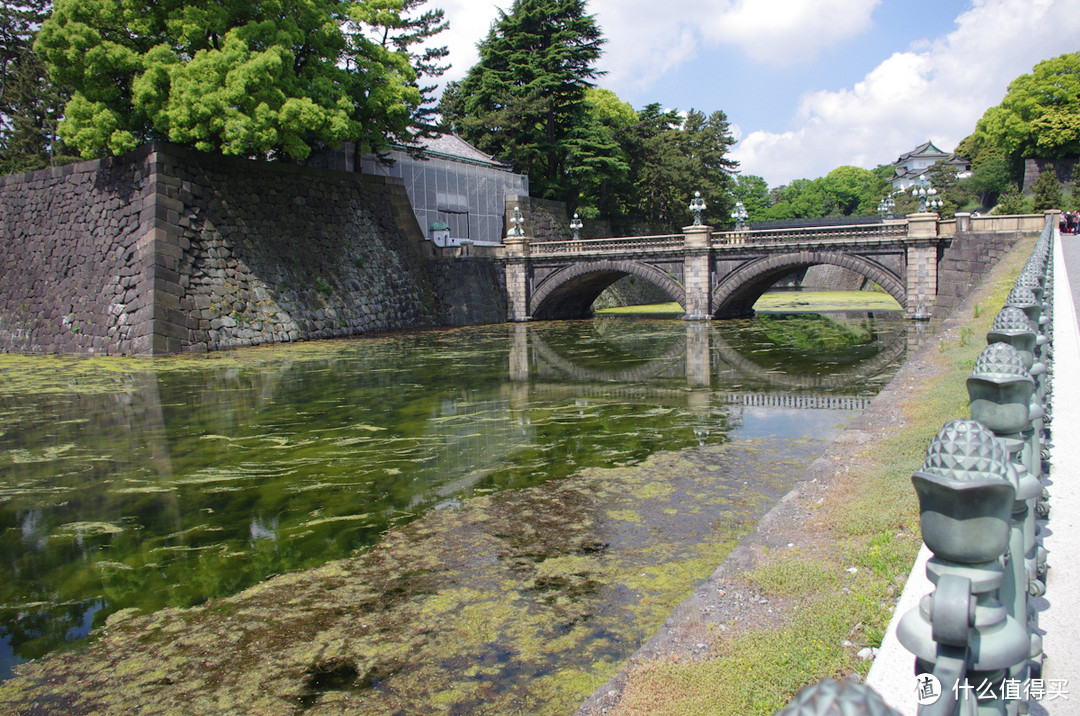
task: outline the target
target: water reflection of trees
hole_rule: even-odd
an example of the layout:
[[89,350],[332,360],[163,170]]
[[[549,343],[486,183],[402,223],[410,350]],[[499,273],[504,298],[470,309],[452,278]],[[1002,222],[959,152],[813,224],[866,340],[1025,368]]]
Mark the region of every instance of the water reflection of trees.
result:
[[852,394],[875,393],[891,374],[887,369],[898,364],[906,354],[910,340],[911,323],[894,317],[857,314],[844,317],[840,320],[821,317],[771,320],[763,323],[735,321],[731,324],[745,324],[742,330],[723,330],[713,343],[720,376],[736,375],[750,385],[785,390],[847,392]]

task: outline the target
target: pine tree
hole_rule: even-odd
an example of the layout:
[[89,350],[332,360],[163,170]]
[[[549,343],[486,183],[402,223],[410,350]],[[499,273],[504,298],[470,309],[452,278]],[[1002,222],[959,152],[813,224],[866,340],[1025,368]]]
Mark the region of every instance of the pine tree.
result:
[[63,155],[63,146],[56,136],[56,128],[69,95],[48,79],[45,66],[33,49],[33,41],[38,29],[51,10],[50,0],[27,0],[23,3],[7,5],[7,13],[0,17],[0,174],[34,170],[72,159]]
[[1058,182],[1054,168],[1051,165],[1041,172],[1033,187],[1033,209],[1037,212],[1050,209],[1061,209],[1063,204],[1063,195],[1060,183]]
[[574,200],[577,190],[566,177],[572,139],[586,112],[585,93],[599,73],[594,67],[604,41],[593,16],[585,13],[585,0],[515,0],[509,13],[501,11],[488,36],[479,45],[480,60],[452,93],[452,101],[439,105],[445,120],[452,122],[462,135],[488,153],[512,162],[517,170],[528,174],[534,195]]
[[431,39],[449,27],[443,9],[420,10],[428,0],[402,0],[402,10],[386,11],[374,14],[371,18],[370,30],[376,42],[385,49],[407,55],[416,75],[416,85],[422,99],[414,112],[409,126],[395,138],[407,144],[416,138],[434,136],[432,125],[437,109],[434,94],[438,84],[426,84],[425,80],[434,80],[444,74],[450,67],[444,62],[449,53],[447,46],[430,46]]

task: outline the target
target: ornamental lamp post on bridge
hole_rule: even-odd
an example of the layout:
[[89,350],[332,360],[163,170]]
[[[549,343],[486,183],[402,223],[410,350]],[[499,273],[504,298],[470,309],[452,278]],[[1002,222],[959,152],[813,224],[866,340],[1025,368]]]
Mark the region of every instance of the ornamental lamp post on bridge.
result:
[[580,232],[583,227],[583,224],[577,213],[575,212],[570,223],[570,227],[572,231],[572,237],[573,241],[580,241]]
[[928,184],[928,185],[912,189],[912,193],[913,197],[917,197],[919,201],[918,213],[924,213],[933,212],[942,207],[943,203],[940,198],[937,198],[937,190]]
[[741,201],[737,201],[734,209],[731,214],[731,218],[735,220],[735,231],[746,231],[747,229],[746,221],[748,217],[748,214],[742,202]]
[[689,208],[692,213],[693,211],[693,226],[703,226],[702,213],[707,207],[705,200],[701,196],[700,191],[695,191],[694,196],[690,203]]
[[895,201],[892,194],[890,193],[879,201],[877,209],[883,220],[890,220],[894,218],[893,211],[895,207]]

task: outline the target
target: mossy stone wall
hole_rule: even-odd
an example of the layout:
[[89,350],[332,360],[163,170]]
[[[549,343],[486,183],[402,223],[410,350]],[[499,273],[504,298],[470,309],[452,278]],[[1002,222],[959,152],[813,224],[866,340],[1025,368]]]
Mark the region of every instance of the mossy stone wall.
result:
[[494,265],[439,279],[450,304],[437,298],[417,246],[423,235],[401,218],[411,216],[403,185],[395,179],[211,155],[154,142],[129,155],[0,178],[0,351],[34,353],[161,354],[204,351],[266,343],[371,333],[432,326],[442,317],[456,324],[476,311],[461,309],[462,290],[485,277],[487,293],[498,289]]
[[147,150],[122,157],[86,162],[0,178],[0,351],[28,353],[148,353],[152,342],[153,307],[150,302],[154,262],[152,236],[156,213],[152,197],[157,187],[146,165]]

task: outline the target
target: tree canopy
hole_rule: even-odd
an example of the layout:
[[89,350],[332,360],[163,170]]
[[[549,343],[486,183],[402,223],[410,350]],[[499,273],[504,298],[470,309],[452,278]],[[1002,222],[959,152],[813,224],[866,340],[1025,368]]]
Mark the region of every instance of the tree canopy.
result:
[[401,23],[404,0],[265,0],[256,4],[245,0],[137,2],[122,0],[57,0],[52,16],[43,24],[35,46],[56,82],[73,90],[58,132],[86,158],[128,151],[141,142],[156,137],[226,154],[304,159],[317,142],[355,141],[370,151],[383,148],[390,137],[407,137],[411,121],[423,102],[412,61],[427,62],[438,57],[412,54],[410,46],[442,28],[436,15],[415,26]]
[[736,163],[726,156],[734,142],[726,115],[719,111],[708,114],[692,109],[685,113],[651,104],[638,112],[611,92],[593,85],[601,73],[595,68],[604,40],[584,0],[515,0],[509,12],[502,12],[485,40],[479,44],[480,58],[461,82],[448,84],[439,107],[444,123],[481,149],[513,165],[517,171],[528,174],[533,195],[562,200],[587,218],[603,217],[617,223],[624,220],[671,226],[689,220],[688,205],[694,191],[701,191],[709,203],[707,218],[726,222],[732,204],[729,195]]
[[440,107],[444,120],[452,124],[463,137],[487,153],[511,161],[518,170],[528,174],[535,194],[550,198],[567,198],[569,158],[576,145],[580,157],[582,142],[580,125],[586,115],[585,94],[600,73],[594,67],[604,41],[594,17],[586,13],[584,0],[515,0],[509,12],[501,10],[487,37],[479,45],[479,60],[459,84],[449,88]]
[[976,135],[984,135],[989,144],[1000,147],[1010,154],[1026,157],[1050,158],[1080,154],[1080,51],[1037,63],[1031,74],[1022,75],[1010,83],[1006,96],[999,105],[988,110],[977,124]]

